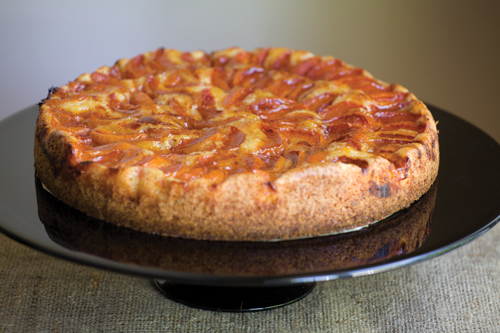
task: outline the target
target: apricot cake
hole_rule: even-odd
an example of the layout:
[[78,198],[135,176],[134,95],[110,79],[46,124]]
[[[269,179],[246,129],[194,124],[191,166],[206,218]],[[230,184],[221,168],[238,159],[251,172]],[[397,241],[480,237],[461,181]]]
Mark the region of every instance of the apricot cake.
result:
[[35,173],[51,193],[65,203],[93,217],[121,226],[145,232],[183,238],[234,241],[263,241],[292,239],[326,235],[364,227],[408,206],[427,192],[438,175],[439,149],[436,124],[426,105],[401,85],[385,83],[372,77],[369,73],[330,56],[317,56],[309,52],[279,48],[265,48],[248,51],[236,47],[210,53],[200,51],[186,52],[161,48],[129,59],[121,59],[111,67],[102,67],[63,86],[50,89],[49,94],[41,103],[35,131]]

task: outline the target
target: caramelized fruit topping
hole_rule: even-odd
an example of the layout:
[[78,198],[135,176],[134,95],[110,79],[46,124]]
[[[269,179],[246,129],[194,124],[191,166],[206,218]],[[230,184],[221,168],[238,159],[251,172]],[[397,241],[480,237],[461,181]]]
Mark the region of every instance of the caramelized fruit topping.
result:
[[113,67],[103,67],[91,74],[85,74],[61,88],[55,89],[44,103],[45,111],[51,113],[53,127],[74,136],[78,141],[72,145],[75,165],[87,165],[94,161],[110,167],[139,166],[159,168],[168,176],[184,181],[205,177],[218,184],[234,173],[262,171],[269,173],[270,179],[306,163],[347,163],[366,169],[370,158],[381,157],[391,162],[400,177],[405,179],[409,163],[408,159],[397,152],[404,148],[416,146],[416,136],[427,130],[422,103],[400,86],[385,84],[373,78],[364,70],[350,66],[335,58],[314,56],[308,52],[274,48],[260,49],[250,53],[237,47],[209,54],[199,51],[189,53],[163,49],[119,61]]

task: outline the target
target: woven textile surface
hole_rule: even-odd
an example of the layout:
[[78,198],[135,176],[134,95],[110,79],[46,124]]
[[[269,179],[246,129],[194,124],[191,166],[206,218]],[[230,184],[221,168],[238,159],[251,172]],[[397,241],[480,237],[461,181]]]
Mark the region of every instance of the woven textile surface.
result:
[[393,271],[367,276],[319,283],[309,296],[291,305],[273,310],[250,313],[222,313],[191,308],[167,299],[153,284],[150,279],[120,274],[96,269],[64,261],[35,251],[0,234],[0,332],[154,332],[158,331],[177,332],[409,332],[500,332],[500,225],[471,243],[437,258]]

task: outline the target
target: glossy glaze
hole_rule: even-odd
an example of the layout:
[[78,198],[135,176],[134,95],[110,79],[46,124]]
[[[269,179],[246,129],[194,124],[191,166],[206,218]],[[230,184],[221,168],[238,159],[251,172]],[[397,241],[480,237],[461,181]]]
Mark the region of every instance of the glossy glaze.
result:
[[201,52],[184,53],[174,50],[161,49],[132,58],[120,60],[113,67],[103,67],[64,86],[53,89],[44,103],[43,114],[47,127],[38,132],[59,130],[76,138],[71,143],[72,160],[75,168],[82,168],[90,163],[104,164],[109,167],[138,166],[160,168],[167,176],[183,181],[204,177],[220,182],[235,173],[261,171],[273,178],[306,163],[346,163],[364,167],[374,158],[381,157],[393,163],[395,176],[404,180],[410,165],[405,157],[404,148],[417,148],[420,143],[420,134],[430,130],[422,104],[403,87],[379,82],[364,71],[331,57],[318,57],[306,52],[283,49],[259,49],[252,52],[234,48],[209,54]]

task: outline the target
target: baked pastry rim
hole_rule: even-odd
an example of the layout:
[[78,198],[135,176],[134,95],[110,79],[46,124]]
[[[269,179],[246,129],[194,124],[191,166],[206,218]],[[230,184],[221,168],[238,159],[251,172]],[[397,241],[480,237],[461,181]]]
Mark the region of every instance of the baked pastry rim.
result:
[[[406,179],[401,180],[394,178],[389,170],[394,167],[390,162],[380,157],[375,158],[365,170],[352,164],[336,163],[313,163],[288,171],[276,180],[269,181],[264,173],[244,173],[232,175],[221,184],[214,185],[201,179],[192,181],[188,184],[168,179],[160,170],[142,167],[111,168],[96,164],[83,167],[72,166],[68,158],[71,153],[71,144],[66,141],[64,133],[54,131],[49,136],[37,135],[35,141],[35,168],[38,176],[49,190],[62,201],[96,218],[121,226],[156,234],[197,239],[241,241],[263,241],[293,239],[325,235],[354,229],[368,225],[410,205],[428,190],[437,176],[439,161],[439,149],[437,134],[424,135],[424,141],[416,148],[409,149],[408,154],[411,164]],[[332,195],[339,198],[335,209],[324,211],[326,204],[318,205],[318,200],[328,200],[331,208]],[[141,179],[139,187],[133,176],[139,175]]]

